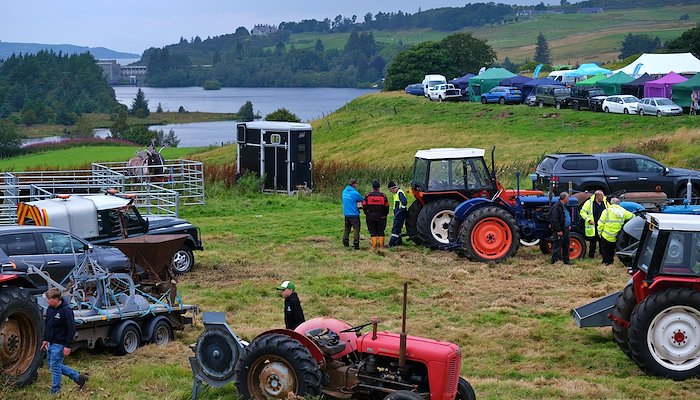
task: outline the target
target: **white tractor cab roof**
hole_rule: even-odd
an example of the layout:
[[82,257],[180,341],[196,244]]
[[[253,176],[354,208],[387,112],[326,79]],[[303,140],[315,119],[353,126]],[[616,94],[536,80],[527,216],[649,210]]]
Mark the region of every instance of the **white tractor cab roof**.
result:
[[415,158],[418,158],[431,160],[454,159],[470,158],[479,157],[483,157],[485,153],[485,149],[467,148],[436,148],[434,149],[416,151]]
[[84,238],[90,238],[99,236],[98,211],[110,209],[121,209],[132,205],[134,198],[127,198],[109,194],[105,195],[60,195],[54,198],[30,202],[20,203],[17,209],[17,219],[19,225],[39,225],[50,226],[66,230]]
[[647,222],[651,223],[657,230],[678,231],[700,231],[700,215],[667,214],[655,213],[647,213],[646,216]]

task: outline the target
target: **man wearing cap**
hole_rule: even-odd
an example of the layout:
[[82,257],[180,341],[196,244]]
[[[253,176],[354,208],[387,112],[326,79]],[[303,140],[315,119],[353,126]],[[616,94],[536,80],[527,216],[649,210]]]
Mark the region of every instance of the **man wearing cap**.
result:
[[295,285],[290,281],[283,281],[277,288],[284,299],[284,313],[285,327],[288,329],[293,330],[302,323],[305,322],[304,314],[301,306],[299,297],[295,291]]
[[389,191],[394,194],[393,199],[394,213],[394,217],[389,244],[389,247],[393,247],[398,245],[402,245],[401,233],[406,216],[407,210],[407,199],[404,193],[395,182],[391,181],[388,184]]
[[349,179],[349,183],[343,191],[342,194],[342,199],[344,218],[344,231],[342,239],[344,247],[349,247],[349,237],[350,229],[353,228],[353,244],[355,250],[359,250],[360,230],[360,221],[358,204],[362,204],[364,199],[357,189],[358,183],[356,179]]
[[386,195],[379,190],[381,183],[377,180],[373,180],[372,185],[373,191],[367,194],[363,202],[363,210],[366,216],[366,221],[371,238],[372,250],[376,250],[384,247],[386,225],[389,208],[389,204]]

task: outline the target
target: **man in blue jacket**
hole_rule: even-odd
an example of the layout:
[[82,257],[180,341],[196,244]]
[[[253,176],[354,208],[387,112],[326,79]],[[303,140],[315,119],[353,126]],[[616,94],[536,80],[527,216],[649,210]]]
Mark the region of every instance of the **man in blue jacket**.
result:
[[356,179],[350,179],[348,184],[342,192],[342,199],[344,218],[344,231],[342,239],[344,247],[349,247],[349,237],[350,229],[353,228],[353,244],[355,250],[359,250],[360,230],[360,216],[358,204],[362,204],[364,198],[357,189],[358,183]]
[[73,311],[70,307],[68,300],[61,297],[61,292],[58,288],[53,288],[48,290],[45,294],[49,306],[46,312],[45,323],[45,332],[44,339],[42,343],[42,350],[47,352],[47,358],[49,367],[52,377],[51,394],[56,394],[60,392],[61,388],[62,375],[66,375],[70,378],[82,389],[88,380],[88,376],[80,373],[70,368],[63,364],[64,357],[70,355],[71,351],[70,347],[75,335],[75,327]]

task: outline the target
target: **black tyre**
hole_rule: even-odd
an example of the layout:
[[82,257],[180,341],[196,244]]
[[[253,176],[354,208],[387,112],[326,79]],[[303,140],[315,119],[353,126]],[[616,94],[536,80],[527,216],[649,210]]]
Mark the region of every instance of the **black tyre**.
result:
[[403,390],[401,390],[391,393],[384,397],[384,400],[423,400],[422,396],[415,392]]
[[161,319],[156,322],[154,327],[150,338],[148,338],[150,343],[160,346],[168,345],[173,339],[173,331],[171,326],[169,322],[165,319]]
[[[625,355],[632,358],[629,348],[628,328],[625,325],[625,321],[628,326],[633,311],[636,304],[636,299],[634,293],[634,289],[632,285],[628,285],[623,290],[611,312],[611,316],[613,317],[612,326],[612,332],[615,341]],[[621,323],[616,322],[616,320],[621,321]]]
[[459,233],[461,228],[462,222],[462,221],[453,216],[453,217],[450,221],[448,228],[448,239],[450,243],[456,243],[459,238]]
[[268,334],[255,339],[243,352],[236,368],[236,378],[239,395],[245,399],[287,399],[289,393],[299,396],[316,396],[321,394],[321,372],[317,363],[308,350],[299,342],[285,335],[277,334]]
[[481,97],[481,103],[483,104],[487,104],[487,99],[485,97]]
[[557,101],[556,103],[555,101],[555,108],[557,109],[561,109],[562,107],[562,106],[561,102]]
[[438,97],[438,102],[443,102],[443,99],[440,94]]
[[226,381],[234,376],[237,363],[239,359],[239,348],[234,341],[234,338],[221,330],[212,330],[203,332],[198,338],[195,349],[195,358],[204,375],[215,381]]
[[543,108],[544,107],[544,103],[543,100],[539,100],[538,103],[539,108]]
[[572,109],[576,111],[580,111],[580,105],[578,101],[574,101],[573,103],[572,101]]
[[609,108],[607,107],[605,107],[604,110],[605,113],[609,113]]
[[420,202],[414,201],[407,210],[407,217],[405,223],[406,229],[409,239],[417,245],[421,245],[423,244],[418,234],[417,224],[418,216],[423,206]]
[[460,377],[458,383],[458,390],[456,395],[455,400],[476,400],[476,395],[472,387],[466,379]]
[[172,261],[173,270],[176,275],[184,274],[192,270],[194,266],[195,262],[194,255],[192,250],[187,244],[183,244],[173,256]]
[[499,99],[499,104],[501,105],[505,105],[505,100],[503,97]]
[[459,203],[456,199],[439,199],[428,203],[422,208],[418,216],[417,223],[418,236],[424,245],[431,248],[437,248],[442,245],[449,244],[448,233],[449,224],[454,214],[454,210]]
[[498,262],[513,256],[519,247],[519,234],[515,218],[507,211],[497,206],[486,206],[476,210],[468,215],[462,225],[460,233],[461,250],[469,260],[482,262]]
[[[691,189],[691,204],[698,204],[699,201],[700,203],[700,193],[694,185]],[[677,199],[685,199],[687,195],[687,187],[686,185],[682,185],[680,189],[678,191],[676,195]]]
[[629,115],[629,112],[627,108],[624,108],[623,110],[623,114],[628,115]]
[[41,345],[44,334],[44,323],[41,312],[34,297],[27,290],[18,288],[5,287],[0,289],[0,365],[2,373],[9,383],[19,387],[28,385],[36,379],[38,369],[42,361]]
[[700,375],[700,291],[687,288],[673,288],[654,293],[641,302],[633,311],[628,330],[629,349],[633,359],[642,370],[647,374],[679,380],[689,379]]
[[134,353],[140,346],[142,342],[141,334],[137,326],[133,323],[128,325],[123,329],[115,347],[114,352],[117,355],[125,355]]
[[546,255],[552,253],[552,246],[553,248],[552,240],[549,238],[545,239],[544,239],[539,242],[539,246],[541,253]]
[[591,112],[595,112],[598,111],[597,108],[596,104],[593,103],[589,103],[589,109]]
[[640,109],[639,111],[639,115],[642,116],[646,115],[645,114],[643,109]]
[[657,111],[656,115],[657,117],[661,117],[662,115],[661,111]]

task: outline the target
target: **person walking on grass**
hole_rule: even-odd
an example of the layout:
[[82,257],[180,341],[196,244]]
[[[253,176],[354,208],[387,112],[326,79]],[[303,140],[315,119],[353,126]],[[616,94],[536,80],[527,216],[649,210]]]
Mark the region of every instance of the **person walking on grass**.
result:
[[52,288],[44,293],[48,303],[45,320],[45,332],[41,349],[47,353],[47,359],[52,378],[51,390],[51,394],[57,394],[61,391],[62,375],[67,376],[77,384],[79,389],[83,389],[89,377],[64,365],[64,358],[71,354],[71,345],[75,335],[75,330],[74,315],[67,298],[62,298],[61,291],[57,288]]
[[617,237],[626,221],[634,217],[634,214],[621,207],[619,198],[613,198],[608,208],[604,210],[598,222],[597,232],[601,239],[600,242],[601,246],[602,262],[605,266],[613,264],[616,247]]
[[355,179],[349,179],[348,185],[345,188],[342,193],[342,201],[344,217],[344,231],[342,239],[343,244],[345,247],[349,247],[349,235],[351,228],[353,231],[353,245],[355,250],[359,250],[360,230],[360,217],[358,205],[361,205],[364,199],[357,189],[358,185],[358,181]]
[[388,189],[394,194],[393,198],[394,216],[390,239],[388,247],[392,247],[403,244],[401,234],[407,213],[407,199],[405,194],[395,182],[391,181],[388,184]]
[[380,184],[379,180],[373,180],[372,185],[373,191],[367,194],[363,202],[363,210],[366,216],[366,221],[371,238],[372,250],[376,250],[384,247],[386,226],[389,209],[389,204],[386,195],[379,190]]
[[571,217],[569,211],[566,206],[570,195],[566,192],[561,192],[558,200],[555,204],[551,206],[549,215],[551,228],[553,232],[553,245],[551,259],[551,265],[560,260],[565,264],[570,264],[569,255],[569,247],[571,223]]
[[[599,236],[596,229],[598,222],[603,211],[610,205],[602,190],[596,190],[594,194],[583,204],[579,213],[584,222],[585,230],[585,236],[589,243],[589,247],[588,258],[594,258],[596,251],[596,245],[599,241]],[[601,245],[601,255],[602,253],[602,243]]]
[[286,330],[287,329],[293,330],[305,321],[303,310],[301,306],[300,300],[295,290],[295,285],[290,281],[283,281],[277,288],[281,296],[284,300],[284,317]]

